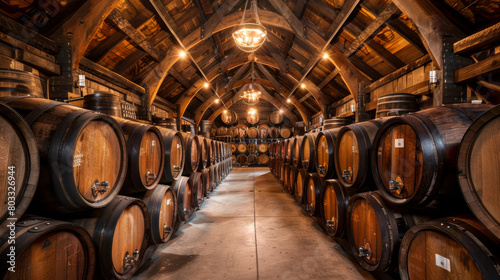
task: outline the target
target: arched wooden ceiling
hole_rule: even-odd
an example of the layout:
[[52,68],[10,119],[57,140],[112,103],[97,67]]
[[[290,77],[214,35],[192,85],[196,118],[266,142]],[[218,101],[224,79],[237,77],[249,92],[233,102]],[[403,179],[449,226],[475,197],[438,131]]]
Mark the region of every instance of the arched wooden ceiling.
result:
[[[264,87],[270,102],[281,106],[299,119],[306,120],[326,106],[351,94],[356,100],[360,84],[367,85],[427,55],[432,58],[437,68],[442,67],[442,37],[462,38],[499,21],[498,0],[392,0],[258,0],[259,17],[268,31],[268,38],[262,47],[253,54],[244,53],[235,46],[231,36],[232,28],[240,22],[245,0],[110,0],[106,1],[88,0],[54,1],[45,11],[48,16],[42,27],[32,26],[35,31],[52,39],[60,39],[66,34],[72,45],[73,66],[86,65],[103,67],[143,87],[151,104],[157,96],[174,107],[179,104],[181,113],[200,121],[202,117],[222,109],[223,104],[214,104],[216,93],[224,100],[233,100],[237,90],[249,82],[249,65],[254,61],[257,83]],[[11,11],[13,7],[2,1],[2,12],[20,22],[35,18],[28,8]],[[207,79],[210,83],[210,91],[203,88]],[[187,57],[179,58],[182,49],[188,53]],[[292,92],[290,103],[285,102]],[[325,53],[330,56],[326,59],[322,58]]]

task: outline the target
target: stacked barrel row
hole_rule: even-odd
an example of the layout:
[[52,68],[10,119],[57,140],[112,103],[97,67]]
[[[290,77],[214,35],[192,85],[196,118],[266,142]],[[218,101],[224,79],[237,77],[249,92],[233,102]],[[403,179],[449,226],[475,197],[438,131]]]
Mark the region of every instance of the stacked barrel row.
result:
[[237,163],[241,165],[268,165],[269,161],[269,143],[255,141],[250,143],[240,142],[238,143],[234,142],[230,144],[231,148],[233,163]]
[[268,125],[250,126],[250,127],[240,124],[234,127],[227,127],[221,126],[216,129],[216,136],[230,136],[236,139],[266,139],[270,138],[272,139],[289,138],[292,134],[292,129],[287,127],[281,127],[283,128],[275,127],[269,127]]
[[392,273],[398,271],[402,279],[499,279],[500,209],[498,202],[500,195],[500,106],[460,104],[432,108],[401,116],[388,117],[327,129],[319,133],[284,140],[270,145],[270,168],[284,187],[326,231],[331,236],[341,241],[346,237],[348,250],[365,270]]
[[[110,279],[126,279],[131,277],[159,244],[168,241],[178,226],[189,219],[190,215],[209,193],[231,171],[230,149],[229,145],[192,135],[183,135],[177,131],[124,119],[45,99],[22,96],[0,98],[0,167],[1,195],[0,246],[0,277],[49,279],[62,275],[67,279],[91,279],[95,276]],[[9,262],[14,265],[17,275],[7,270]]]

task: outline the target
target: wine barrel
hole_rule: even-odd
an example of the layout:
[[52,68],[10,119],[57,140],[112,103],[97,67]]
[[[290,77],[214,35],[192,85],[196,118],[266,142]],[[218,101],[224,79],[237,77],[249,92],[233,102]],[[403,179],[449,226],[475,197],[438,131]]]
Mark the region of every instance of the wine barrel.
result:
[[283,177],[283,184],[282,184],[284,189],[288,192],[290,192],[290,168],[291,168],[290,164],[286,163],[284,166]]
[[199,141],[199,137],[193,134],[181,133],[184,141],[183,144],[185,153],[184,156],[184,162],[183,175],[187,176],[197,171],[199,166],[201,151],[199,147],[200,145]]
[[336,139],[334,156],[336,169],[336,173],[340,183],[347,188],[352,188],[360,192],[369,190],[375,188],[372,177],[370,162],[371,147],[374,138],[379,128],[387,118],[374,120],[343,126],[339,131]]
[[300,158],[302,161],[302,167],[306,169],[308,172],[312,172],[316,171],[316,149],[315,144],[318,133],[308,133],[302,138],[302,142],[301,147],[302,147],[299,152],[300,154]]
[[228,125],[232,125],[238,123],[238,116],[236,112],[231,110],[226,110],[221,114],[221,118],[222,122]]
[[[0,260],[2,264],[0,267],[0,278],[5,279],[39,279],[43,280],[62,279],[93,279],[95,267],[95,251],[91,236],[81,227],[72,223],[40,218],[31,217],[15,223],[16,230],[15,237],[15,243],[10,244],[6,242],[0,246]],[[15,266],[15,272],[7,271],[10,266]],[[7,236],[2,236],[1,240],[7,240]],[[7,254],[11,254],[15,254],[13,258]],[[15,246],[14,252],[10,249]]]
[[238,144],[237,149],[239,153],[245,153],[247,150],[247,145],[243,143],[239,143],[241,144]]
[[165,159],[164,157],[165,149],[162,135],[158,128],[154,126],[143,124],[130,120],[114,117],[120,125],[124,133],[127,144],[128,165],[127,174],[127,178],[124,183],[121,192],[125,194],[139,192],[154,189],[159,182],[165,165]]
[[173,130],[159,127],[160,132],[161,132],[164,145],[164,150],[165,166],[159,183],[165,184],[169,184],[177,180],[182,175],[183,171],[185,158],[184,157],[185,152],[184,141],[181,133]]
[[283,121],[283,114],[278,111],[274,111],[269,115],[268,119],[269,123],[276,125],[278,125],[282,123]]
[[235,143],[231,143],[231,152],[234,153],[237,151],[237,145]]
[[262,139],[266,139],[269,135],[270,129],[268,125],[262,124],[263,125],[259,125],[258,130],[258,137]]
[[[35,193],[38,182],[40,167],[40,161],[38,151],[37,142],[28,123],[13,109],[3,103],[0,103],[0,133],[1,137],[0,146],[0,181],[3,185],[0,197],[0,237],[2,232],[7,230],[6,224],[8,224],[7,218],[20,219],[22,215],[28,207]],[[15,211],[11,211],[15,206]],[[9,202],[10,199],[14,199],[13,201]]]
[[247,146],[247,151],[250,153],[256,153],[257,151],[257,145],[254,143],[248,143]]
[[291,164],[294,164],[294,160],[295,154],[296,148],[295,150],[297,138],[293,137],[295,138],[292,138],[288,139],[287,155],[286,156],[287,162]]
[[269,157],[267,155],[263,154],[262,154],[258,156],[258,164],[268,164],[269,162]]
[[246,164],[248,163],[248,159],[246,155],[240,154],[242,155],[238,155],[237,160],[238,163],[244,165],[242,164]]
[[214,149],[213,140],[207,138],[205,139],[206,143],[206,149],[207,163],[207,167],[213,165],[214,163],[214,155],[215,151]]
[[498,186],[500,186],[500,175],[498,171],[498,166],[500,166],[500,148],[497,143],[500,138],[500,106],[496,106],[483,114],[473,122],[467,130],[460,145],[458,156],[458,179],[462,192],[469,207],[477,218],[500,240],[500,210],[498,206]]
[[177,219],[177,198],[175,192],[171,186],[159,184],[155,189],[135,195],[138,198],[142,199],[147,206],[149,217],[151,223],[150,234],[150,244],[160,244],[165,243],[170,239],[174,232],[174,226]]
[[321,213],[320,208],[321,201],[320,196],[322,185],[322,178],[316,173],[309,173],[307,177],[307,181],[306,204],[306,210],[310,216],[316,217],[320,217]]
[[218,127],[216,131],[217,135],[220,136],[224,136],[228,135],[228,128],[226,127]]
[[350,198],[347,209],[347,219],[346,230],[352,254],[361,266],[368,271],[392,271],[396,266],[400,240],[407,230],[419,222],[426,220],[422,217],[412,216],[387,207],[382,196],[377,192],[357,193]]
[[215,189],[216,185],[216,181],[215,174],[214,170],[213,165],[209,167],[206,168],[209,170],[209,182],[207,191],[208,193],[213,191]]
[[212,121],[208,120],[202,120],[201,123],[201,133],[204,137],[209,138],[210,138],[210,136],[212,128]]
[[283,142],[282,148],[281,151],[281,158],[283,162],[288,163],[289,141],[290,141],[289,139],[285,139]]
[[203,202],[205,198],[205,182],[202,180],[204,179],[201,172],[193,172],[190,177],[191,181],[193,184],[193,188],[195,191],[196,196],[194,200],[194,208],[198,208]]
[[11,96],[29,96],[44,97],[42,84],[40,78],[34,74],[30,72],[28,72],[10,69],[0,69],[0,97]]
[[352,123],[352,120],[350,118],[344,117],[333,117],[335,118],[325,119],[323,123],[324,125],[324,130],[334,129],[340,127],[347,125]]
[[257,156],[254,154],[249,154],[247,160],[248,160],[248,164],[257,164]]
[[209,167],[210,171],[210,175],[212,179],[211,184],[211,191],[214,191],[218,185],[219,183],[219,177],[217,167],[216,165],[213,165]]
[[322,221],[325,229],[330,236],[337,237],[341,237],[345,234],[346,218],[346,213],[349,200],[351,196],[355,193],[353,189],[346,189],[337,179],[329,179],[324,182],[320,195],[320,199],[323,203],[320,205]]
[[306,203],[305,200],[307,192],[308,173],[307,173],[305,169],[302,168],[297,170],[295,178],[296,184],[295,182],[294,196],[295,200],[300,204],[302,204]]
[[467,129],[476,117],[492,106],[488,105],[456,104],[458,105],[446,105],[424,110],[404,116],[390,118],[379,129],[375,137],[373,144],[371,163],[373,175],[376,185],[387,200],[395,205],[425,206],[434,200],[437,204],[449,202],[449,207],[460,206],[460,199],[457,178],[457,152],[461,140]]
[[302,150],[303,138],[303,136],[295,136],[294,146],[294,150],[292,158],[293,163],[297,168],[301,168],[302,166],[302,160],[300,151]]
[[200,161],[198,165],[201,169],[206,168],[207,166],[209,155],[209,151],[207,151],[207,142],[205,137],[201,136],[197,136],[198,138],[200,153]]
[[257,148],[260,153],[265,153],[269,150],[269,146],[268,145],[264,143],[261,143],[257,146],[259,147]]
[[246,137],[247,135],[247,133],[248,127],[244,125],[240,124],[241,125],[237,125],[236,127],[238,130],[238,138],[242,138],[242,139]]
[[292,132],[290,128],[281,128],[280,132],[280,136],[283,138],[288,138],[292,136]]
[[413,227],[407,232],[402,241],[399,257],[399,272],[402,279],[500,279],[500,273],[498,268],[500,264],[498,246],[498,241],[488,235],[487,229],[473,217],[450,217],[426,222]]
[[[31,205],[38,213],[47,212],[70,212],[93,208],[100,208],[105,206],[118,194],[126,177],[127,159],[125,138],[119,125],[112,117],[63,103],[35,97],[5,97],[0,99],[6,103],[20,114],[30,126],[35,136],[40,156],[40,173],[46,175],[39,178],[36,192]],[[99,166],[104,166],[107,168],[94,168]]]
[[210,172],[209,168],[203,168],[201,172],[202,176],[202,180],[204,185],[203,188],[204,197],[208,197],[208,196],[210,192],[210,187],[211,183]]
[[189,133],[193,135],[197,134],[196,133],[195,126],[191,124],[184,124],[180,126],[182,127],[181,128],[182,132]]
[[87,109],[106,114],[116,117],[122,117],[121,100],[120,96],[108,93],[95,93],[84,96],[83,107]]
[[159,126],[177,131],[177,123],[175,118],[160,118],[156,117],[152,119],[152,122],[157,126]]
[[280,136],[279,128],[273,127],[271,129],[270,127],[269,133],[270,137],[274,139],[278,139]]
[[246,119],[249,124],[253,125],[257,124],[260,120],[259,114],[257,113],[253,113],[255,114],[247,114],[247,115]]
[[258,129],[254,127],[250,127],[249,129],[248,127],[247,134],[248,138],[253,138],[251,139],[257,138],[259,133]]
[[402,93],[397,93],[378,97],[377,101],[376,118],[384,117],[389,116],[397,116],[405,114],[412,112],[418,111],[418,108],[416,96],[412,94]]
[[237,161],[237,159],[236,155],[232,155],[232,162],[234,165]]
[[326,130],[319,133],[316,139],[315,145],[316,149],[316,169],[321,177],[328,179],[336,178],[336,175],[334,161],[334,155],[336,138],[340,128],[334,128],[336,129]]
[[96,210],[89,214],[82,214],[80,218],[76,218],[73,222],[78,224],[85,228],[93,238],[93,242],[97,252],[97,267],[96,272],[107,279],[128,279],[132,277],[138,269],[149,241],[150,223],[147,207],[142,200],[124,196],[117,196],[105,208]]
[[233,138],[237,138],[238,136],[238,129],[235,127],[229,127],[228,130],[228,135],[229,135]]
[[177,212],[179,221],[184,222],[188,220],[191,215],[194,211],[193,206],[196,194],[195,193],[192,182],[189,177],[181,176],[179,179],[172,183],[173,188],[177,198]]

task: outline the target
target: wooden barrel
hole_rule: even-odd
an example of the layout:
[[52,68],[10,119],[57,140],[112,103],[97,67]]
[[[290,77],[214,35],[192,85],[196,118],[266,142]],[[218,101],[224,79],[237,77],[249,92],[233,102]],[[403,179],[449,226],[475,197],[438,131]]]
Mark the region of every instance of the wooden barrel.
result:
[[228,135],[229,135],[233,138],[237,138],[238,136],[238,129],[235,127],[229,127],[228,130]]
[[254,143],[248,143],[247,146],[247,151],[250,153],[256,153],[257,151],[257,145]]
[[270,129],[268,125],[263,124],[258,126],[258,137],[262,139],[266,139],[269,135],[270,131]]
[[458,179],[462,192],[469,207],[477,218],[496,236],[500,239],[500,209],[498,206],[498,186],[500,186],[500,175],[497,167],[500,166],[500,148],[497,144],[500,137],[500,106],[495,106],[475,120],[467,130],[460,145],[458,156]]
[[[15,223],[16,230],[12,234],[15,239],[15,243],[6,242],[0,246],[0,260],[2,264],[0,267],[0,277],[3,279],[39,279],[43,280],[62,279],[93,279],[95,267],[95,251],[91,236],[81,227],[72,223],[40,218],[31,217]],[[15,272],[8,271],[8,267],[14,267]]]
[[163,185],[159,184],[155,189],[142,193],[135,196],[143,200],[147,207],[151,224],[150,233],[150,244],[161,244],[166,242],[170,239],[174,232],[174,226],[177,219],[177,198],[174,189],[167,185]]
[[215,160],[215,149],[214,140],[212,140],[208,138],[206,138],[206,143],[207,167],[213,165]]
[[0,97],[11,96],[33,96],[44,97],[42,84],[40,78],[34,74],[30,72],[28,72],[10,69],[0,69]]
[[236,143],[231,143],[231,153],[235,153],[237,151],[237,147]]
[[233,164],[237,162],[237,158],[236,155],[232,155],[232,162]]
[[248,127],[244,125],[240,124],[235,127],[238,129],[238,138],[242,138],[242,139],[246,137],[247,135],[247,133]]
[[292,134],[291,128],[281,128],[280,131],[280,136],[283,138],[288,138],[293,135]]
[[326,130],[319,133],[316,139],[315,145],[316,149],[316,169],[321,177],[328,179],[336,178],[336,175],[334,161],[334,156],[336,137],[340,129],[341,128],[334,128],[336,129]]
[[249,129],[248,127],[247,134],[248,138],[252,138],[253,139],[258,137],[258,133],[259,133],[258,129],[254,127],[250,127]]
[[397,116],[405,114],[412,112],[418,111],[418,108],[416,96],[412,94],[402,93],[397,93],[378,97],[377,101],[376,118],[384,117],[389,116]]
[[306,169],[308,172],[312,172],[316,171],[316,149],[315,144],[318,133],[308,133],[302,138],[302,142],[301,147],[302,147],[299,152],[300,154],[300,158],[302,161],[302,167]]
[[228,135],[228,128],[226,127],[221,127],[223,126],[219,127],[218,127],[216,131],[217,135],[220,136],[224,136]]
[[291,168],[290,164],[285,163],[287,164],[284,165],[283,182],[283,188],[288,192],[290,192],[290,168]]
[[239,143],[237,147],[238,152],[241,153],[245,153],[247,150],[247,145],[243,143]]
[[165,165],[160,181],[163,184],[169,184],[177,179],[182,175],[184,166],[184,160],[185,148],[183,143],[184,141],[181,133],[173,130],[159,127],[159,129],[162,135],[164,146],[164,151]]
[[198,166],[202,169],[207,167],[209,155],[209,151],[207,151],[207,142],[205,137],[201,136],[197,136],[198,138],[200,153],[200,161]]
[[172,183],[172,185],[177,197],[177,209],[178,217],[179,221],[184,222],[188,220],[191,215],[194,211],[193,206],[196,194],[195,193],[192,182],[189,177],[181,176],[179,179]]
[[341,184],[347,188],[352,188],[358,191],[366,191],[376,187],[373,182],[370,163],[371,147],[374,138],[379,128],[387,118],[374,120],[343,126],[338,133],[335,145],[335,149],[334,156],[337,176]]
[[248,160],[248,164],[257,164],[257,156],[254,154],[249,154],[247,160]]
[[456,104],[458,105],[447,105],[424,110],[404,116],[390,118],[379,129],[375,137],[373,144],[371,163],[374,180],[377,186],[386,199],[392,203],[400,205],[423,206],[433,201],[445,203],[449,201],[450,207],[459,206],[460,194],[457,179],[457,152],[461,140],[467,129],[476,117],[492,106],[488,105]]
[[91,234],[97,253],[97,267],[96,274],[99,274],[108,279],[129,279],[138,269],[149,241],[150,223],[147,207],[142,200],[124,196],[116,196],[111,203],[102,209],[95,210],[90,214],[81,214],[81,218],[75,218],[74,222],[84,227]]
[[399,257],[399,272],[402,279],[500,279],[500,273],[498,268],[500,264],[498,246],[498,241],[488,235],[487,229],[473,217],[454,217],[440,219],[426,222],[413,227],[407,232],[402,241]]
[[156,126],[160,126],[166,128],[174,130],[177,130],[177,123],[175,118],[158,118],[156,117],[152,119],[152,121]]
[[309,173],[307,177],[306,202],[306,210],[309,215],[316,217],[320,217],[321,213],[320,209],[321,209],[320,205],[322,201],[321,202],[320,196],[322,185],[322,178],[316,173]]
[[248,159],[246,155],[242,154],[240,155],[238,155],[237,160],[238,163],[242,164],[246,164],[248,163]]
[[287,189],[288,193],[293,194],[295,190],[296,180],[296,174],[297,170],[293,165],[289,164],[288,163],[288,167],[286,170],[286,174],[284,174],[288,177],[286,181],[286,185],[285,188]]
[[271,129],[270,127],[269,133],[270,137],[274,139],[278,139],[280,137],[280,133],[279,128],[273,127]]
[[335,128],[341,127],[352,123],[352,121],[350,118],[344,117],[333,117],[335,118],[325,119],[323,123],[324,125],[324,130],[334,129]]
[[269,146],[265,143],[260,143],[257,148],[257,149],[259,152],[260,153],[264,153],[268,152],[269,148]]
[[213,165],[211,166],[206,168],[209,170],[209,181],[208,188],[207,192],[211,192],[215,189],[216,185],[216,180],[214,167]]
[[204,197],[208,197],[208,196],[210,192],[211,179],[210,176],[210,170],[209,168],[205,168],[201,170],[202,176],[202,180],[204,184],[203,189],[204,193]]
[[184,124],[186,125],[181,125],[181,130],[186,133],[190,133],[194,135],[196,134],[195,126],[191,124]]
[[121,100],[120,96],[108,93],[95,93],[84,96],[84,100],[83,107],[87,109],[110,115],[116,117],[122,117]]
[[238,123],[238,116],[236,112],[231,110],[226,110],[221,114],[221,118],[222,122],[228,125],[232,125]]
[[[40,156],[40,173],[46,175],[40,177],[32,206],[42,212],[48,211],[67,212],[93,208],[100,208],[106,206],[120,190],[126,177],[127,159],[125,138],[119,125],[112,117],[70,105],[41,98],[23,97],[5,97],[0,99],[18,112],[29,124],[35,136]],[[103,165],[107,168],[94,168]]]
[[258,156],[258,164],[268,164],[269,162],[269,157],[267,155],[263,154],[262,154]]
[[347,209],[347,219],[346,230],[352,254],[361,266],[368,271],[392,271],[395,267],[397,263],[397,257],[400,241],[405,232],[412,226],[425,219],[405,214],[393,209],[387,207],[382,196],[377,192],[366,192],[353,195],[349,201]]
[[308,173],[307,173],[305,169],[302,168],[297,170],[295,178],[296,184],[295,182],[294,196],[295,200],[300,204],[304,204],[307,192]]
[[294,146],[294,150],[292,158],[293,163],[297,168],[301,168],[302,166],[302,160],[300,151],[302,150],[303,138],[303,136],[295,136]]
[[283,114],[278,111],[274,111],[269,115],[268,119],[269,123],[276,125],[278,125],[282,123],[283,121]]
[[162,135],[159,129],[154,126],[144,124],[133,121],[115,117],[116,120],[120,125],[124,133],[127,144],[128,165],[127,174],[127,178],[124,183],[121,193],[134,193],[154,189],[159,182],[165,165],[165,157],[164,159],[165,148]]
[[[22,215],[28,207],[35,193],[38,182],[40,167],[40,162],[37,142],[28,123],[13,109],[3,103],[0,103],[0,141],[0,181],[3,185],[0,197],[0,237],[2,232],[7,230],[6,225],[8,223],[7,218],[20,219]],[[11,211],[14,206],[16,211]],[[10,199],[14,199],[13,201],[9,202]]]
[[247,115],[246,119],[249,124],[253,125],[257,124],[260,120],[259,114],[257,113],[253,113],[255,114],[247,114]]
[[196,196],[194,200],[194,208],[198,208],[203,202],[205,198],[205,184],[204,179],[201,172],[193,172],[190,177],[191,181],[193,184],[193,188],[195,191]]
[[202,133],[204,137],[210,138],[210,136],[212,128],[212,121],[208,120],[202,120],[201,123],[201,135]]
[[184,162],[183,175],[187,176],[194,172],[198,170],[200,160],[201,152],[200,148],[199,137],[193,134],[181,133],[183,137],[184,143],[183,141],[184,151]]
[[281,156],[282,161],[286,163],[288,162],[288,155],[289,139],[285,139],[282,143]]
[[347,189],[339,183],[339,181],[335,179],[330,179],[325,181],[322,187],[320,198],[322,204],[320,205],[322,221],[326,231],[330,236],[341,237],[345,234],[346,218],[346,214],[348,203],[350,198],[355,192],[351,189]]

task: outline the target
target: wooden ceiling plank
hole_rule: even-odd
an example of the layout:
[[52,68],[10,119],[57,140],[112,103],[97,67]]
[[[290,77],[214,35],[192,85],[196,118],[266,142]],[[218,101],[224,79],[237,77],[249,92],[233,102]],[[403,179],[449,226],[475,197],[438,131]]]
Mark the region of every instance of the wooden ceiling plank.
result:
[[399,19],[396,18],[389,21],[387,23],[388,26],[402,37],[412,45],[419,51],[424,54],[428,53],[427,52],[424,45],[421,40],[421,39],[417,33],[410,28],[404,23]]
[[128,56],[119,63],[115,65],[112,70],[118,74],[122,75],[124,73],[131,67],[134,65],[144,57],[148,54],[144,51],[140,49],[138,49],[130,55]]
[[390,52],[384,47],[375,41],[374,40],[370,40],[366,42],[365,41],[365,45],[373,51],[393,67],[396,69],[398,69],[407,65],[403,62],[393,54]]
[[483,49],[499,42],[500,40],[500,23],[498,23],[481,31],[471,35],[459,41],[454,44],[454,53],[459,54],[470,54],[479,51],[483,50]]

